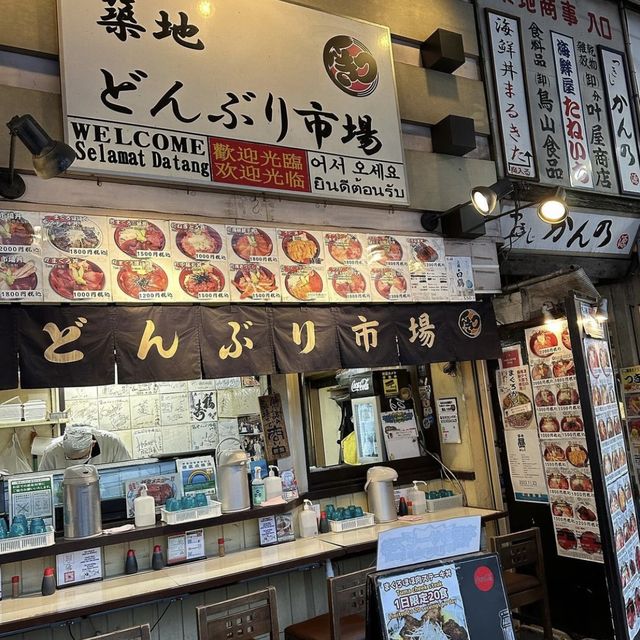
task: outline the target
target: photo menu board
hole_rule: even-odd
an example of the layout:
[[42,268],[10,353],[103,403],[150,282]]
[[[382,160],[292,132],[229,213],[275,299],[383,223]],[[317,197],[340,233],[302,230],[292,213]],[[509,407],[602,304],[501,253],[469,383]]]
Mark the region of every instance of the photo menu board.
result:
[[636,469],[640,468],[640,366],[620,369],[620,376],[622,383],[622,389],[626,418],[626,424],[630,447],[633,458],[633,465]]
[[446,256],[443,239],[400,235],[373,235],[305,229],[292,229],[214,224],[195,219],[178,221],[0,210],[0,301],[109,303],[114,302],[184,303],[201,302],[288,302],[297,303],[426,302],[475,300],[472,265],[470,257]]
[[580,398],[568,327],[564,319],[525,330],[525,335],[539,437],[554,528],[558,555],[597,562],[603,561],[596,505]]
[[[625,636],[632,639],[640,635],[640,539],[638,533],[638,517],[635,506],[626,446],[615,388],[616,385],[606,327],[596,315],[597,308],[586,301],[576,300],[577,326],[581,328],[581,346],[585,372],[586,385],[591,397],[591,418],[595,427],[599,466],[599,482],[602,486],[603,509],[607,514],[609,530],[607,551],[616,561],[607,563],[610,572],[614,573],[614,585],[609,584],[614,614],[618,608],[615,601],[616,591],[623,602]],[[621,617],[613,615],[619,627],[623,623]],[[617,627],[616,637],[623,637]]]

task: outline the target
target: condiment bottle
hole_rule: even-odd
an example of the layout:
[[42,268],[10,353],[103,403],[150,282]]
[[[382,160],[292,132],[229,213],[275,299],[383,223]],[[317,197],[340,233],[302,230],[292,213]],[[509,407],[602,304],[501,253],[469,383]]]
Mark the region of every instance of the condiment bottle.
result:
[[222,538],[218,538],[218,556],[220,557],[224,557],[225,555],[225,547],[224,542],[225,544],[225,540],[222,536]]
[[20,577],[18,576],[14,576],[11,578],[12,588],[12,598],[18,598],[20,594]]
[[[266,501],[276,497],[282,497],[282,481],[279,476],[280,472],[279,468],[275,465],[269,465],[270,473],[264,480],[266,496]],[[278,471],[278,475],[275,475],[274,470]]]
[[142,484],[139,496],[135,498],[133,502],[135,527],[140,527],[151,526],[155,524],[155,501],[152,496],[148,496],[146,484]]
[[408,515],[408,510],[406,500],[404,497],[401,497],[399,502],[399,506],[398,515],[400,516],[404,516]]
[[265,501],[266,497],[265,483],[261,476],[262,471],[261,467],[255,467],[255,476],[252,482],[252,497],[253,505],[257,506],[261,504]]
[[44,569],[43,578],[41,588],[41,592],[43,596],[52,595],[56,590],[56,582],[53,567],[48,567]]
[[319,532],[323,534],[329,532],[330,530],[330,526],[328,521],[327,516],[325,511],[321,511],[321,515],[319,527]]
[[299,520],[300,536],[303,538],[318,536],[318,524],[316,514],[312,507],[312,502],[305,498],[303,510],[299,513]]
[[411,500],[407,500],[407,509],[408,515],[413,515],[413,504]]
[[426,496],[424,491],[418,488],[419,483],[420,484],[427,486],[427,483],[423,481],[413,481],[413,487],[409,489],[407,493],[408,499],[410,499],[413,505],[413,515],[421,515],[426,513]]
[[134,550],[129,549],[127,553],[125,564],[125,574],[135,574],[138,570],[138,565]]
[[153,550],[152,559],[152,570],[161,570],[164,566],[164,560],[161,547],[160,545],[155,545]]

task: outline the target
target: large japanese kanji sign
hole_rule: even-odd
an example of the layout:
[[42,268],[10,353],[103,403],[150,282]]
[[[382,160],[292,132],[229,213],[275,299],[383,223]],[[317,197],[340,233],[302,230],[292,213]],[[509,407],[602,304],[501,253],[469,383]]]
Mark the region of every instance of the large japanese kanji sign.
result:
[[496,128],[502,142],[502,173],[509,177],[530,179],[551,185],[560,185],[592,192],[640,196],[640,155],[633,111],[621,19],[616,3],[589,0],[476,0],[485,13],[481,22],[484,33],[485,61],[495,94]]
[[279,0],[167,0],[162,4],[140,0],[58,0],[66,140],[78,154],[73,171],[228,188],[247,189],[389,204],[408,204],[389,30],[385,27],[334,16]]

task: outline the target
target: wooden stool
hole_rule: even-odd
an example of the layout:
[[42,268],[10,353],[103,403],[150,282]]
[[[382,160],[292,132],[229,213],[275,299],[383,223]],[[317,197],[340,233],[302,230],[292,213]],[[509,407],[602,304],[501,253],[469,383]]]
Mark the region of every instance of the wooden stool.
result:
[[[240,638],[244,640],[251,640],[256,637],[269,634],[270,640],[279,640],[279,629],[277,611],[276,591],[273,586],[266,589],[210,605],[196,607],[198,635],[198,640],[223,640]],[[229,613],[230,610],[235,610],[241,607],[246,608],[239,612]]]
[[133,627],[96,636],[91,636],[91,640],[151,640],[150,627],[148,623],[140,626]]
[[[553,630],[544,567],[542,548],[539,528],[535,527],[527,530],[502,536],[498,536],[491,539],[491,549],[498,554],[503,570],[502,575],[511,610],[531,604],[540,602],[542,606],[542,620],[545,640],[553,640]],[[533,575],[514,572],[512,570],[524,567],[533,568]]]
[[291,625],[285,629],[285,640],[365,640],[366,583],[368,574],[374,571],[374,567],[341,576],[328,579],[328,590],[329,612],[302,622]]

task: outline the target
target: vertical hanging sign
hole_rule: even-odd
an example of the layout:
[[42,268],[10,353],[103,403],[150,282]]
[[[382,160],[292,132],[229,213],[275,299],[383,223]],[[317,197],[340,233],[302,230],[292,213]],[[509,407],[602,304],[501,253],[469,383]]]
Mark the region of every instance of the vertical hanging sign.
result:
[[637,139],[632,117],[632,109],[626,72],[626,63],[623,53],[599,46],[601,60],[607,99],[607,104],[613,139],[615,144],[614,149],[619,176],[621,191],[626,194],[640,195],[640,156]]
[[594,187],[584,110],[580,88],[576,58],[573,38],[551,31],[551,38],[559,92],[563,126],[569,165],[570,180],[571,186],[577,187],[590,188]]
[[497,88],[497,97],[501,136],[503,141],[506,174],[513,177],[537,179],[537,172],[529,116],[520,33],[520,19],[487,10],[487,16],[490,36],[494,81]]

